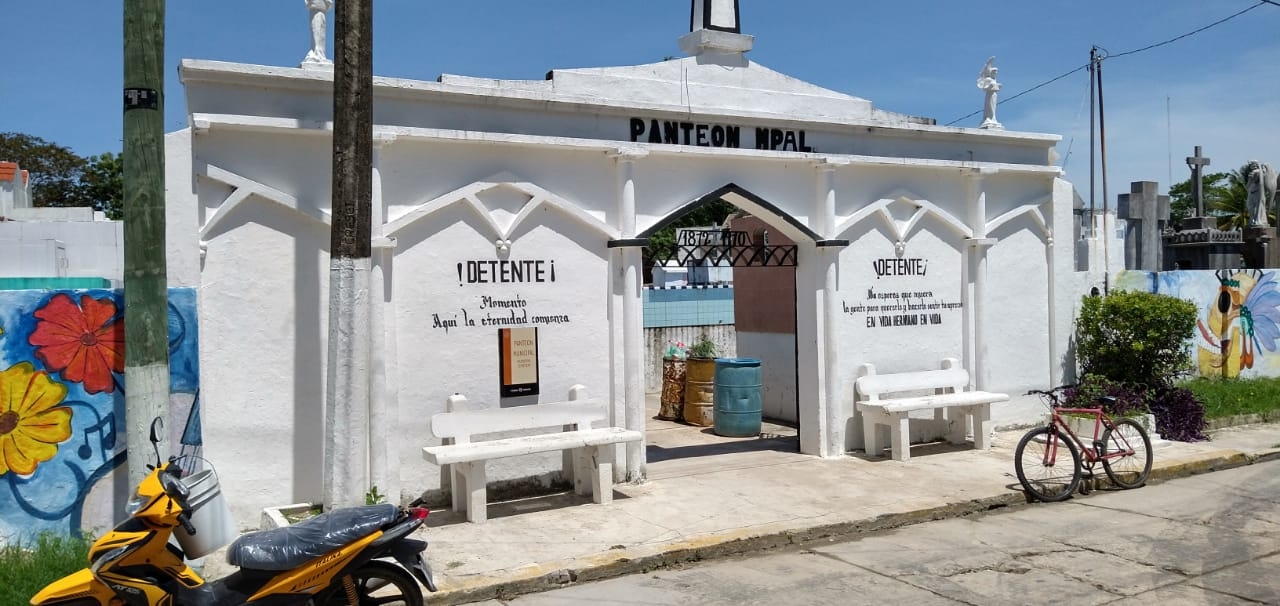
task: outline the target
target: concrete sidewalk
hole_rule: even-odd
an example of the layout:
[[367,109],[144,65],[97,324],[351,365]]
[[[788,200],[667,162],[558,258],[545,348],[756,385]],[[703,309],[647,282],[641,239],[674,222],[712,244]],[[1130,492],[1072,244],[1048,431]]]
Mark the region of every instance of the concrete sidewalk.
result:
[[[644,484],[616,486],[614,503],[595,506],[588,497],[557,495],[489,505],[489,522],[471,525],[461,515],[445,510],[433,511],[419,536],[431,543],[426,553],[441,591],[428,599],[433,603],[462,603],[516,595],[596,579],[651,570],[656,567],[827,539],[846,538],[865,532],[1027,503],[1013,472],[1013,451],[1024,430],[999,433],[990,452],[943,444],[915,445],[910,462],[854,455],[828,460],[799,454],[795,430],[767,424],[760,438],[728,439],[715,436],[708,429],[649,420],[648,479]],[[1217,430],[1211,442],[1168,443],[1155,449],[1154,481],[1280,458],[1280,424],[1259,424]]]

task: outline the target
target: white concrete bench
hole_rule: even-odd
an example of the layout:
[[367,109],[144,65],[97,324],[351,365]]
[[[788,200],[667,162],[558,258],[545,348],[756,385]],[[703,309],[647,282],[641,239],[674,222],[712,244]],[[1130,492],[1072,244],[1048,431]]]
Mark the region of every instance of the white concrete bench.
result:
[[[878,455],[884,447],[878,438],[878,426],[888,426],[892,459],[906,462],[910,457],[910,439],[908,414],[912,411],[934,409],[935,420],[947,423],[946,439],[953,443],[963,443],[966,438],[968,419],[972,419],[973,440],[976,449],[989,450],[992,427],[990,405],[1010,399],[1007,394],[981,391],[965,391],[969,382],[969,374],[955,358],[945,358],[939,370],[878,374],[872,364],[863,364],[855,384],[857,393],[856,414],[861,414],[865,452]],[[892,395],[933,390],[933,394],[896,397]]]
[[[643,440],[643,432],[614,427],[592,428],[594,422],[607,420],[608,412],[602,400],[584,398],[585,388],[576,386],[570,390],[570,401],[503,408],[466,410],[466,398],[457,394],[449,399],[449,411],[433,415],[431,423],[432,433],[445,443],[423,448],[424,459],[442,467],[443,476],[450,479],[453,511],[466,511],[468,522],[484,522],[487,517],[486,464],[487,460],[545,452],[568,451],[572,454],[566,461],[565,473],[573,479],[576,494],[585,495],[590,489],[595,503],[612,502],[614,448],[616,444]],[[544,430],[537,434],[495,439],[478,439],[485,433]]]

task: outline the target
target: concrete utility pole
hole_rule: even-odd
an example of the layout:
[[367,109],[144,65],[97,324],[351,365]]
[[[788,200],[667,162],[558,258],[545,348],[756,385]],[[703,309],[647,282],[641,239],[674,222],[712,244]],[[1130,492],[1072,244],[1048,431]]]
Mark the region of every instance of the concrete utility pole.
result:
[[325,407],[324,502],[326,509],[363,504],[364,495],[368,489],[368,431],[370,388],[369,358],[370,350],[370,299],[372,176],[372,0],[340,0],[335,7],[334,114],[332,181],[332,212],[329,299],[328,376]]
[[[167,281],[165,237],[165,189],[164,178],[163,87],[165,0],[124,0],[124,80],[123,151],[125,359],[125,391],[129,479],[136,486],[148,472],[152,450],[149,440],[150,424],[155,417],[169,418],[169,387]],[[161,455],[168,453],[168,444],[162,444]]]

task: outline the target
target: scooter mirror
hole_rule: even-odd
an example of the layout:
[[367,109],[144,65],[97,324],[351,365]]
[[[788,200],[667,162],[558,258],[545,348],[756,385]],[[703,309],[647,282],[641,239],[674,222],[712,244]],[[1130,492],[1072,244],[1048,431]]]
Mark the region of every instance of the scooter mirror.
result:
[[156,467],[160,466],[162,462],[158,448],[158,445],[161,440],[161,433],[163,432],[164,424],[162,417],[156,416],[151,423],[149,440],[153,445],[153,449],[155,453]]
[[151,443],[158,444],[161,440],[161,433],[163,430],[164,425],[162,417],[157,417],[153,419],[150,428],[150,435],[149,439]]

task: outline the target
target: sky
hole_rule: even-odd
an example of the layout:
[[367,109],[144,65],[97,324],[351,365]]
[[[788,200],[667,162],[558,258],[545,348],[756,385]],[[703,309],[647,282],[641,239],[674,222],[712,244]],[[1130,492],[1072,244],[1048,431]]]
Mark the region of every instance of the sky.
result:
[[[1059,162],[1088,203],[1090,178],[1089,76],[1083,69],[1013,100],[1015,95],[1086,65],[1093,45],[1103,53],[1102,81],[1109,200],[1126,191],[1131,181],[1158,181],[1162,190],[1191,176],[1185,160],[1199,144],[1211,160],[1210,171],[1228,171],[1254,158],[1280,168],[1280,6],[1272,0],[1076,0],[1068,3],[1018,0],[739,0],[743,33],[756,36],[750,60],[813,84],[870,100],[877,109],[935,118],[943,126],[982,108],[983,96],[975,81],[988,56],[995,56],[1002,88],[997,118],[1009,130],[1060,134]],[[551,69],[645,64],[681,54],[676,41],[689,27],[690,0],[596,1],[530,0],[378,0],[374,6],[374,67],[377,75],[434,81],[441,73],[508,79],[541,79]],[[0,131],[32,134],[86,155],[122,150],[123,0],[0,0],[6,26],[0,45],[6,58],[0,84]],[[174,1],[166,3],[165,130],[186,127],[185,99],[176,66],[185,57],[296,68],[310,46],[305,0]],[[1187,34],[1247,9],[1245,13],[1200,32],[1149,50],[1123,54]],[[1100,149],[1094,174],[1095,205],[1103,206]],[[980,113],[955,124],[977,127]]]

